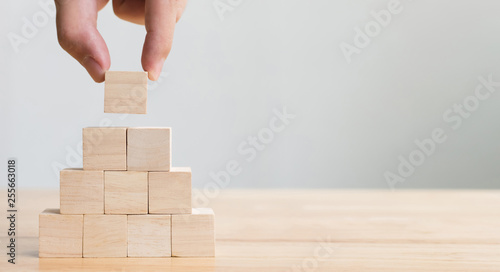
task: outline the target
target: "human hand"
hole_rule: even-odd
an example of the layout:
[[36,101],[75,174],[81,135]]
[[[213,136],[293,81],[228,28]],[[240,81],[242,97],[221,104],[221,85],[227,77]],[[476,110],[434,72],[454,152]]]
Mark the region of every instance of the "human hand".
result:
[[[95,82],[103,82],[105,73],[110,68],[110,57],[108,49],[104,40],[97,29],[97,14],[110,0],[55,0],[57,12],[56,20],[58,39],[61,47],[77,60],[88,72]],[[144,70],[148,72],[149,80],[158,80],[163,64],[169,53],[172,45],[175,25],[180,18],[185,7],[187,0],[113,0],[113,8],[117,17],[133,23],[144,25],[147,32],[143,49],[141,62]]]

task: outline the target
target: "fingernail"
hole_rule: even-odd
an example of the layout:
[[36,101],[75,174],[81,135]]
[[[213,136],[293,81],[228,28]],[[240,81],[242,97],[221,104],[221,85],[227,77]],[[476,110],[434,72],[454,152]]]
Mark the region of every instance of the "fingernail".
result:
[[163,59],[159,61],[158,61],[155,63],[152,71],[148,71],[151,77],[150,79],[153,81],[159,80],[158,79],[162,70],[163,66],[165,60]]
[[88,72],[93,79],[94,81],[99,83],[104,81],[104,76],[105,72],[103,68],[95,61],[95,59],[90,56],[87,56],[83,59],[82,64],[84,67]]

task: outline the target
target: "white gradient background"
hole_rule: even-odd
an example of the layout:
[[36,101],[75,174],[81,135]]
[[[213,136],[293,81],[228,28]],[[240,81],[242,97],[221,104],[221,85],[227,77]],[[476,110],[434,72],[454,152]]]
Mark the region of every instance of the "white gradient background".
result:
[[[16,157],[19,161],[20,187],[58,187],[59,183],[52,166],[56,162],[67,164],[68,149],[75,150],[80,141],[82,127],[97,126],[102,119],[110,119],[113,126],[172,126],[174,166],[191,166],[193,170],[193,186],[202,187],[211,182],[209,173],[223,170],[228,160],[236,159],[244,170],[230,181],[229,188],[389,188],[382,174],[387,171],[397,171],[398,155],[407,156],[415,147],[414,140],[429,137],[433,128],[442,127],[449,138],[404,182],[395,188],[500,188],[500,91],[481,102],[479,107],[456,131],[443,121],[443,112],[472,94],[480,76],[491,75],[500,82],[500,1],[402,1],[403,11],[393,17],[391,22],[349,65],[338,46],[342,42],[353,43],[354,27],[362,27],[372,19],[369,12],[384,9],[389,1],[369,1],[289,0],[285,1],[245,0],[221,21],[209,0],[191,0],[177,26],[173,49],[164,67],[165,77],[149,92],[148,115],[125,117],[103,113],[103,84],[95,84],[82,67],[58,46],[54,18],[15,53],[7,37],[10,32],[20,34],[23,16],[29,18],[41,10],[36,1],[1,0],[0,5],[0,149],[1,175],[5,177],[7,157]],[[116,19],[109,4],[99,15],[98,26],[109,47],[113,70],[141,70],[140,59],[145,28]],[[284,108],[297,116],[251,163],[237,152],[238,144],[268,125],[274,109]]]

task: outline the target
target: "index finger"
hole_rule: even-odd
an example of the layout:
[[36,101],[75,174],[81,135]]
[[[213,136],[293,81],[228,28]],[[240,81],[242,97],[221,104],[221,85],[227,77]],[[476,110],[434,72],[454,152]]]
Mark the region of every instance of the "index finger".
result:
[[142,65],[144,70],[148,72],[150,80],[157,80],[163,67],[163,64],[171,50],[173,39],[175,26],[177,19],[178,9],[177,1],[173,0],[146,0],[145,5],[145,26],[147,32],[143,49],[142,58]]

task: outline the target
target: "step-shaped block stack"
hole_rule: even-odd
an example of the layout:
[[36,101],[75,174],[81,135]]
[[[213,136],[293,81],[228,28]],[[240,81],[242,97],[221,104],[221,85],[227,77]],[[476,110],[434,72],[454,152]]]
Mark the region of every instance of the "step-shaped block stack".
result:
[[171,167],[171,128],[119,128],[83,128],[83,169],[65,169],[60,172],[60,209],[47,209],[39,215],[39,257],[210,257],[215,255],[214,212],[208,208],[191,208],[191,169],[187,167]]

